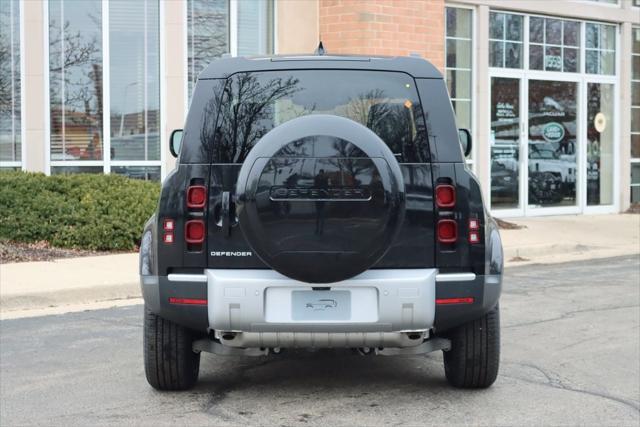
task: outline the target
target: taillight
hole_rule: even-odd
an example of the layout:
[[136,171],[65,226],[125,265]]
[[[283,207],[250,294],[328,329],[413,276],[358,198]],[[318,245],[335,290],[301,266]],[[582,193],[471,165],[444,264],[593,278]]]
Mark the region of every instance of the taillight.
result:
[[204,208],[206,203],[206,199],[207,191],[205,186],[199,185],[195,185],[193,186],[189,186],[187,190],[187,207],[191,209],[199,209]]
[[438,221],[437,228],[437,233],[438,241],[441,243],[449,244],[457,242],[457,224],[455,220],[449,219],[442,219]]
[[475,218],[471,218],[468,223],[468,227],[469,231],[468,239],[469,243],[474,244],[480,243],[480,226],[479,219]]
[[173,232],[175,228],[175,224],[173,219],[167,218],[163,220],[163,242],[166,244],[172,244],[174,241],[174,236]]
[[185,223],[185,241],[190,244],[200,244],[204,241],[205,235],[205,225],[203,220],[198,219],[194,220],[190,220]]
[[443,208],[447,209],[455,207],[456,202],[456,191],[454,186],[449,184],[440,184],[436,186],[435,194],[436,204],[439,208]]

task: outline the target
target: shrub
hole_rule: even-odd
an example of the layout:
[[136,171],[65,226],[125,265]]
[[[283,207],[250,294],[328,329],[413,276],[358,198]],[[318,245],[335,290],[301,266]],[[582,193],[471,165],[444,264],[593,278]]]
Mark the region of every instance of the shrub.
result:
[[133,250],[139,241],[144,224],[154,211],[158,200],[160,187],[158,183],[136,180],[117,175],[87,174],[77,174],[46,176],[42,174],[2,171],[0,175],[0,239],[22,242],[48,241],[52,246],[82,248],[96,250]]

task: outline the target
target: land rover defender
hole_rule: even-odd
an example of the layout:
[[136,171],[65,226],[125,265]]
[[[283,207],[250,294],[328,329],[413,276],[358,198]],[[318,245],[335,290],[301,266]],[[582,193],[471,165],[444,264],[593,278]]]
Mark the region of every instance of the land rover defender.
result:
[[466,166],[465,155],[472,148],[469,131],[458,130],[443,75],[427,60],[411,57],[318,56],[224,58],[214,61],[198,76],[184,129],[172,133],[170,146],[178,165],[164,180],[157,210],[145,226],[140,246],[140,276],[145,305],[144,326],[144,361],[147,381],[158,390],[190,389],[197,381],[201,351],[230,356],[261,356],[295,348],[346,348],[363,354],[416,355],[443,350],[445,376],[453,386],[469,388],[490,387],[498,374],[500,339],[498,300],[501,292],[503,258],[499,230],[485,208],[477,179]]

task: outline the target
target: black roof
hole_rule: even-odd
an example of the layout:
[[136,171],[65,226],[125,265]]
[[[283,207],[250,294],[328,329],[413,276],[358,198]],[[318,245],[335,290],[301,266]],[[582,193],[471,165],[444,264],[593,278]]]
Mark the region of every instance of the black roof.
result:
[[418,57],[377,57],[357,56],[305,55],[297,55],[295,56],[246,57],[226,57],[214,60],[207,67],[199,76],[199,79],[214,79],[225,78],[232,74],[240,72],[311,69],[344,69],[390,71],[405,72],[416,78],[425,78],[442,79],[442,75],[438,69],[426,60]]

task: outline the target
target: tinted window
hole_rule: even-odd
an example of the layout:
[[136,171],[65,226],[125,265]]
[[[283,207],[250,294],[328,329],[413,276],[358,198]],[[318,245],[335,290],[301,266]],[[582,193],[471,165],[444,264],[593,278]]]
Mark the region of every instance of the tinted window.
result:
[[388,145],[400,162],[428,162],[428,150],[424,118],[413,79],[406,74],[393,72],[320,70],[237,73],[227,81],[223,95],[215,141],[213,148],[214,163],[241,163],[261,137],[275,127],[291,119],[310,114],[330,114],[349,118],[371,129]]

